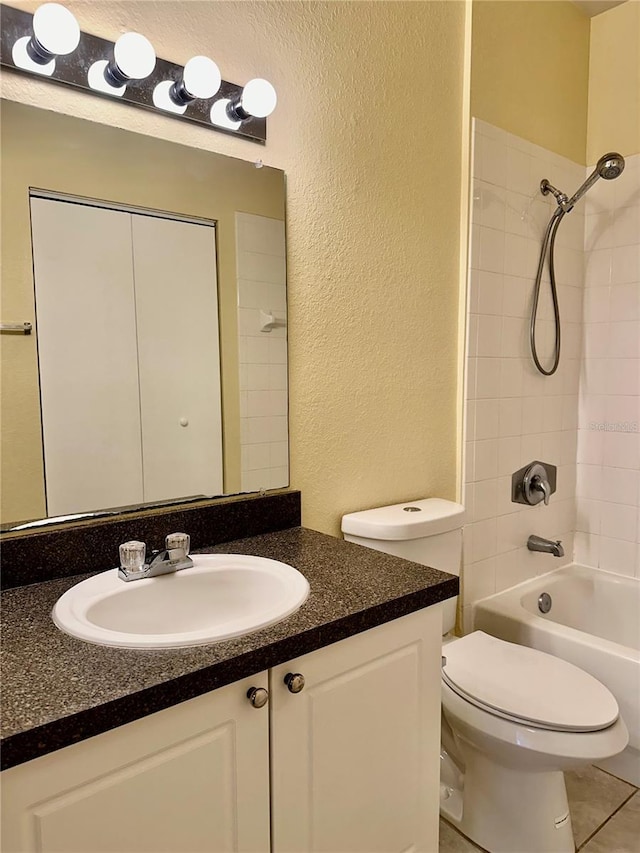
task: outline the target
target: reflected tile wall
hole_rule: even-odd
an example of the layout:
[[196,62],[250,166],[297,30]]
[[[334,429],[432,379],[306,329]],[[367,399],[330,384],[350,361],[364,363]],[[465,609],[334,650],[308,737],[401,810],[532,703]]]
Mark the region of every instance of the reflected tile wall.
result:
[[[283,221],[251,214],[236,213],[237,255],[241,438],[241,489],[245,491],[286,487],[289,482],[286,309],[286,265],[285,226]],[[270,331],[261,331],[261,311],[272,314],[279,324]]]
[[585,198],[585,260],[584,345],[580,384],[577,483],[578,505],[576,532],[576,560],[610,571],[640,577],[640,330],[640,154],[627,159],[625,170],[619,178],[611,182],[599,181]]

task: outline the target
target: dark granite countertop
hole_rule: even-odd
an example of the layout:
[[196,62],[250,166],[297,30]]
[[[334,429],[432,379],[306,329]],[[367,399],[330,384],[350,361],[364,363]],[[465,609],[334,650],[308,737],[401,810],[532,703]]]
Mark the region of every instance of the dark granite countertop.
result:
[[5,769],[173,705],[383,623],[454,596],[458,591],[458,579],[447,574],[303,528],[293,528],[201,549],[206,552],[251,554],[280,560],[299,569],[310,582],[310,596],[298,612],[276,624],[246,636],[203,646],[166,650],[130,650],[92,645],[65,635],[54,626],[49,613],[61,593],[90,575],[78,575],[10,589],[2,593],[3,619],[2,656],[2,765]]

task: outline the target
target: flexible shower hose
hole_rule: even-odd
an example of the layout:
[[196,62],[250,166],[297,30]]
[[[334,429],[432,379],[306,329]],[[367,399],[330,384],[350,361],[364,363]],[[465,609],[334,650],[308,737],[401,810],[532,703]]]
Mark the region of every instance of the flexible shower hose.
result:
[[[536,276],[530,325],[530,343],[532,356],[536,367],[541,374],[548,376],[553,375],[557,370],[560,357],[561,335],[560,318],[554,264],[554,249],[557,230],[565,214],[559,206],[554,212],[547,226],[543,240]],[[547,251],[550,277],[550,285],[554,311],[555,329],[555,340],[553,364],[549,370],[543,367],[538,356],[536,346],[536,324],[541,282]]]

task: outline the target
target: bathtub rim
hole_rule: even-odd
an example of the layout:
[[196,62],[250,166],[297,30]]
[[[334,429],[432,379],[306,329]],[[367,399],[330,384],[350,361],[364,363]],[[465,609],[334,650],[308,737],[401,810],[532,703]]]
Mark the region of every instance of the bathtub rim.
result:
[[521,602],[525,595],[533,591],[545,592],[550,590],[549,584],[560,581],[568,575],[574,574],[590,575],[595,574],[612,582],[632,586],[640,584],[640,579],[631,576],[611,572],[577,563],[571,563],[524,581],[514,586],[488,596],[473,603],[473,629],[477,630],[476,626],[478,610],[521,622],[534,629],[544,625],[544,630],[556,636],[570,637],[574,640],[633,662],[640,663],[640,650],[587,632],[544,617],[527,609]]

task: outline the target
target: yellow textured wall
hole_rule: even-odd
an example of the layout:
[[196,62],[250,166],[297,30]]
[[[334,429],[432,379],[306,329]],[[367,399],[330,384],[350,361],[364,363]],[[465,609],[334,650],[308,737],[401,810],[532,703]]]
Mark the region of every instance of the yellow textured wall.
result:
[[589,88],[587,163],[594,164],[603,153],[614,150],[628,156],[640,153],[640,2],[635,0],[630,1],[594,17],[591,22],[591,42]]
[[461,2],[148,2],[93,2],[67,2],[85,30],[113,39],[126,29],[139,29],[152,40],[160,56],[180,63],[199,52],[211,54],[219,63],[225,78],[240,83],[260,74],[274,81],[281,100],[269,123],[269,140],[265,148],[131,108],[14,75],[6,75],[3,87],[6,97],[247,159],[260,159],[287,172],[290,373],[291,485],[302,490],[304,524],[336,534],[343,512],[428,495],[456,497],[459,220],[465,4]]
[[589,68],[589,18],[568,0],[474,0],[471,75],[471,115],[585,165]]

